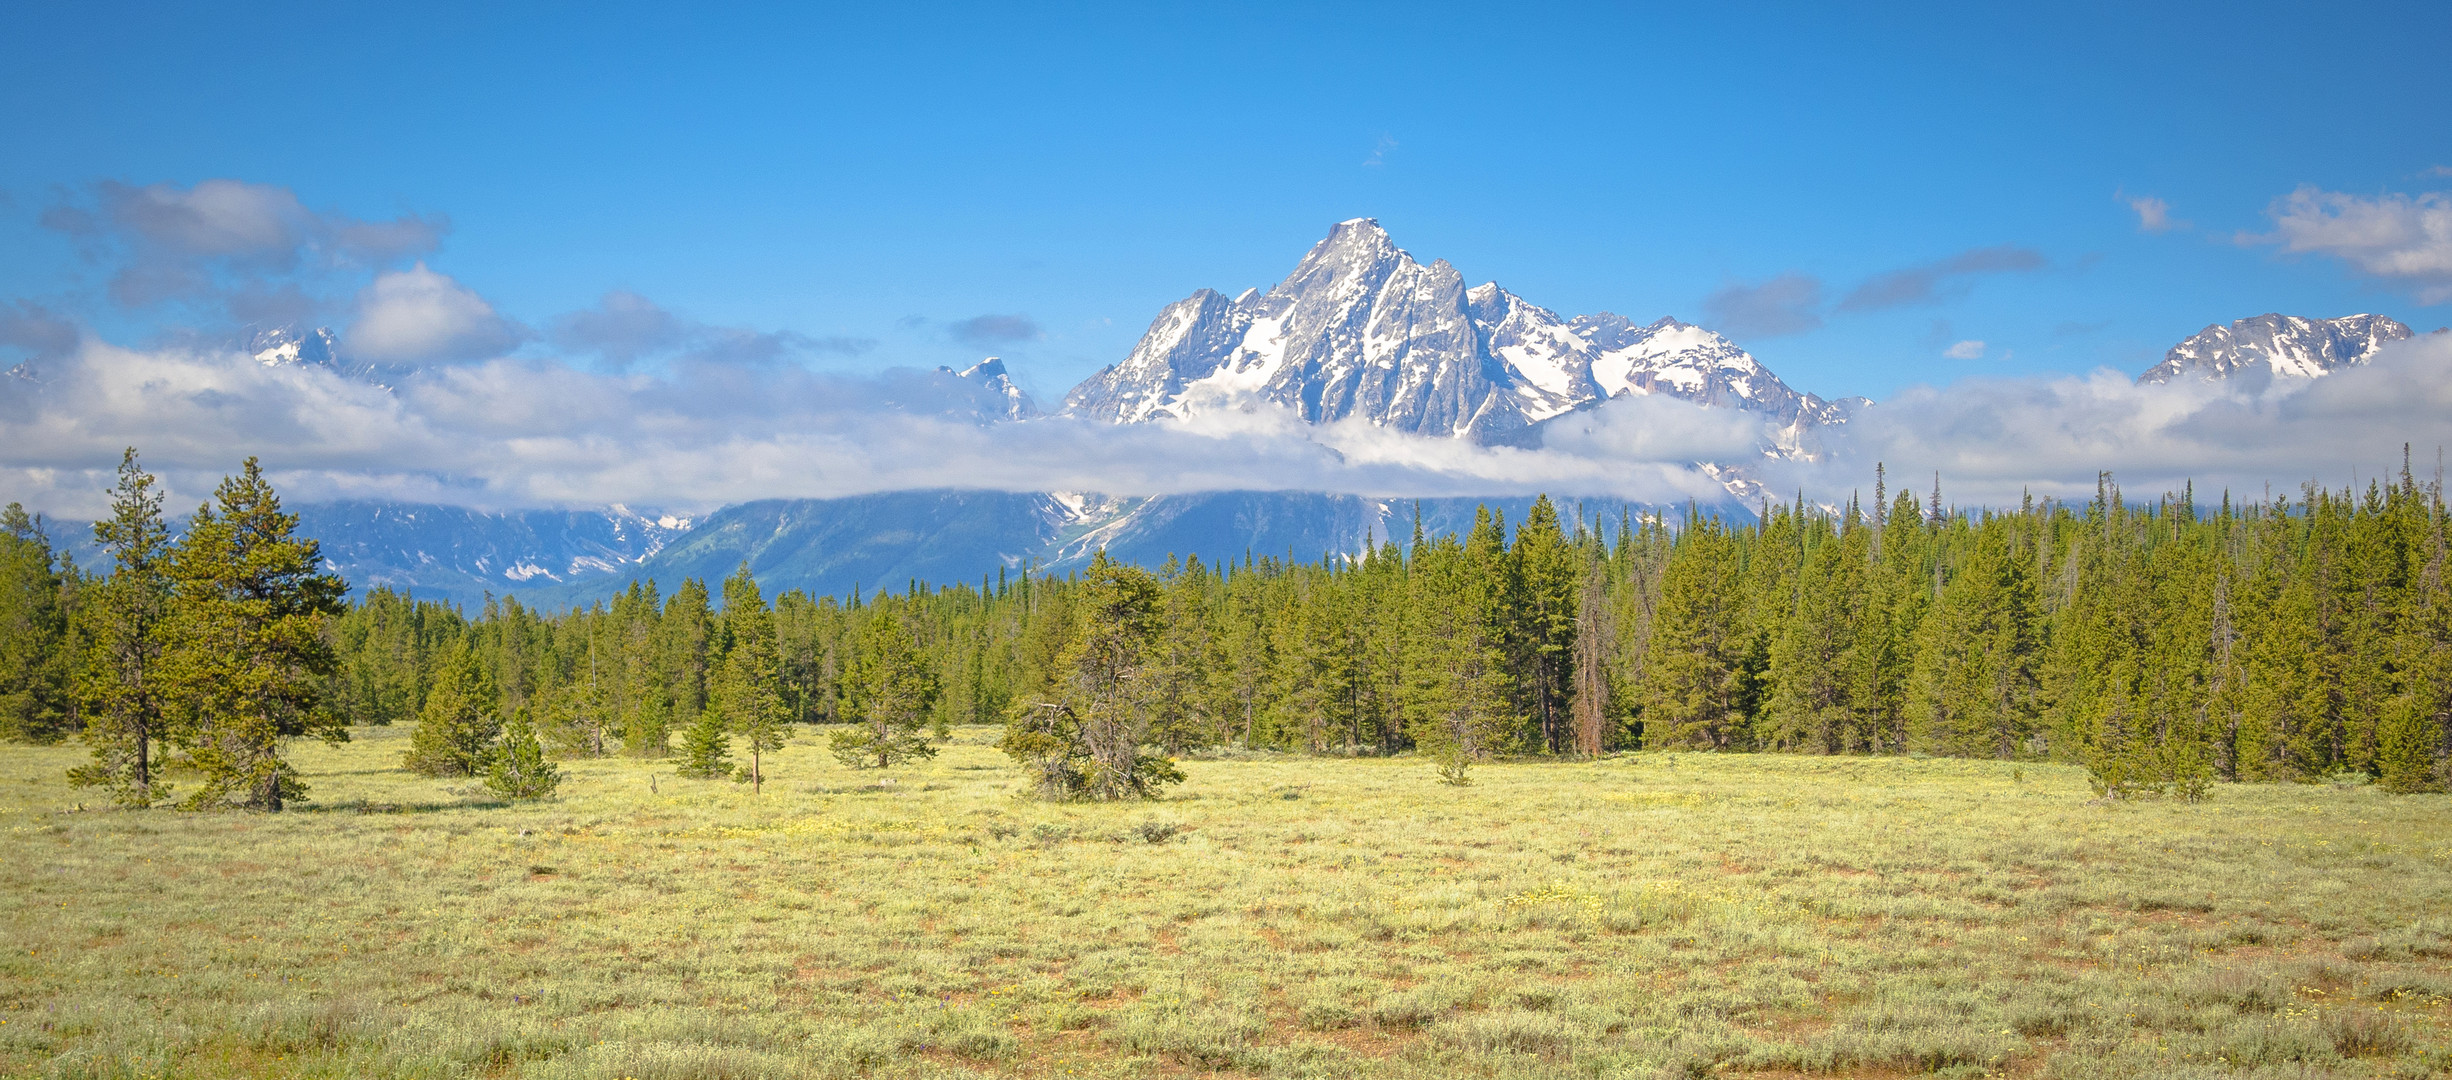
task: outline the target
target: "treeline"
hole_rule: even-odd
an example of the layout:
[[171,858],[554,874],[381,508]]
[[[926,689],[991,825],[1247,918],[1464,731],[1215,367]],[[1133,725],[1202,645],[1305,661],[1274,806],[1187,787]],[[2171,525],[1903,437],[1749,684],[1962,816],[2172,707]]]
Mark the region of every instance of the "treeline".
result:
[[[789,723],[848,724],[835,747],[846,763],[888,764],[925,752],[927,726],[1007,724],[1007,748],[1056,788],[1163,781],[1163,755],[1227,746],[1329,754],[1425,753],[1454,781],[1491,755],[1581,756],[1628,748],[1961,756],[2082,762],[2105,794],[2203,795],[2213,781],[2369,777],[2396,791],[2444,790],[2452,774],[2452,599],[2445,586],[2446,508],[2440,483],[2420,484],[2406,470],[2361,492],[2306,488],[2300,498],[2198,506],[2191,491],[2131,504],[2106,477],[2089,505],[2029,501],[2014,510],[1957,512],[1877,479],[1871,500],[1833,508],[1769,505],[1748,525],[1695,514],[1594,523],[1542,499],[1513,527],[1486,509],[1466,535],[1416,536],[1317,561],[1171,559],[1152,574],[1100,560],[1092,573],[1060,576],[1001,570],[975,584],[909,583],[899,591],[840,599],[786,591],[768,603],[745,572],[722,584],[722,604],[704,582],[638,583],[605,603],[549,615],[503,598],[472,614],[382,590],[316,617],[330,670],[303,670],[334,723],[425,723],[437,691],[477,700],[478,736],[518,713],[557,756],[681,754],[688,771],[721,775],[735,735],[755,759]],[[47,662],[66,673],[94,651],[40,645],[74,640],[89,580],[51,565],[37,532],[11,518],[6,656],[34,658],[12,668],[8,722],[17,738],[58,738],[95,722],[70,693],[50,713],[25,686]]]

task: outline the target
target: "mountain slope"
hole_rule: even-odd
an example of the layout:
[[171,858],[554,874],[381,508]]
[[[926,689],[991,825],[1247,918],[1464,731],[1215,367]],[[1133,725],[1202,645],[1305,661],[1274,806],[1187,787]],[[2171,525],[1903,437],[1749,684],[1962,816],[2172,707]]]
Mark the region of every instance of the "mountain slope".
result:
[[2169,350],[2163,362],[2139,375],[2137,382],[2161,384],[2186,376],[2210,379],[2291,377],[2316,378],[2343,367],[2366,363],[2384,344],[2414,336],[2408,327],[2383,315],[2361,314],[2331,319],[2316,319],[2270,313],[2207,327]]
[[[981,581],[1003,572],[1065,573],[1085,566],[1100,549],[1122,561],[1155,568],[1171,557],[1197,556],[1213,565],[1258,556],[1313,562],[1327,555],[1358,555],[1369,541],[1404,540],[1412,529],[1416,502],[1300,492],[1225,492],[1136,498],[959,491],[913,491],[833,499],[760,501],[719,510],[653,556],[617,575],[515,590],[522,603],[549,610],[593,602],[621,590],[634,580],[654,580],[665,593],[686,577],[714,582],[747,563],[770,596],[791,588],[821,597],[903,591],[915,581],[938,585]],[[1487,499],[1451,498],[1419,501],[1424,527],[1430,534],[1467,531],[1478,506],[1486,502],[1513,522],[1523,519],[1532,496]],[[1624,505],[1616,501],[1566,502],[1564,513],[1612,530]]]
[[347,578],[358,592],[378,586],[472,604],[488,592],[499,594],[540,584],[579,581],[619,574],[658,553],[667,542],[689,530],[689,519],[640,514],[618,506],[599,511],[522,511],[490,513],[454,507],[355,501],[297,505],[301,533],[319,539],[330,570]]
[[976,580],[1001,566],[1018,567],[1064,534],[1077,518],[1074,508],[1046,494],[933,490],[895,492],[835,499],[765,500],[727,507],[709,515],[686,535],[619,578],[521,591],[522,601],[549,608],[587,602],[619,590],[633,579],[653,579],[666,592],[687,577],[716,582],[746,562],[770,594],[797,587],[818,595],[849,595],[853,589],[901,591],[914,579],[943,583]]
[[[299,519],[298,532],[319,542],[328,570],[347,579],[356,594],[380,587],[474,607],[489,594],[527,593],[554,586],[615,578],[627,583],[629,573],[693,527],[691,519],[614,507],[583,511],[545,510],[488,512],[450,506],[360,500],[286,505]],[[45,521],[45,531],[57,548],[89,573],[108,572],[108,557],[93,540],[90,522]],[[175,531],[185,523],[182,517],[171,522]]]

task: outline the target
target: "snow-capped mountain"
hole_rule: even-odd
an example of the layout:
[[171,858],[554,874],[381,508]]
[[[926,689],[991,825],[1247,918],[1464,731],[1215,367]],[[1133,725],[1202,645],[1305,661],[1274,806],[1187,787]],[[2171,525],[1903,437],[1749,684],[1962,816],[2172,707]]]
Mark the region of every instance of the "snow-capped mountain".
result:
[[980,417],[995,420],[1023,420],[1039,415],[1040,411],[1026,392],[1013,383],[1002,360],[997,357],[987,357],[971,367],[957,372],[949,367],[938,367],[938,372],[964,382],[969,387]]
[[2137,377],[2139,383],[2164,383],[2189,375],[2213,380],[2245,376],[2316,378],[2338,369],[2367,362],[2384,344],[2414,336],[2407,326],[2381,315],[2359,314],[2334,319],[2317,319],[2269,313],[2209,327],[2170,349],[2164,361]]
[[245,349],[256,361],[268,367],[291,366],[317,366],[327,368],[351,378],[380,383],[384,373],[373,365],[346,359],[340,351],[336,335],[327,327],[302,328],[293,324],[255,331],[250,337]]
[[1537,440],[1537,424],[1620,395],[1662,393],[1703,404],[1761,411],[1789,429],[1844,419],[1840,407],[1789,388],[1750,355],[1714,332],[1666,318],[1646,326],[1607,312],[1567,320],[1492,283],[1467,288],[1459,272],[1442,259],[1422,266],[1370,218],[1342,221],[1275,287],[1231,299],[1206,288],[1164,309],[1126,359],[1088,378],[1066,396],[1067,412],[1121,423],[1184,417],[1266,401],[1289,408],[1313,424],[1354,418],[1410,433],[1510,444]]
[[[544,590],[603,583],[591,596],[615,593],[671,542],[691,533],[698,522],[691,517],[614,505],[600,509],[481,511],[456,506],[365,500],[290,503],[286,508],[299,516],[298,532],[319,541],[327,569],[347,579],[356,594],[377,586],[474,607],[488,594],[529,596]],[[108,556],[96,543],[89,523],[54,520],[45,525],[55,544],[88,570],[107,566]]]
[[292,326],[282,326],[258,331],[253,334],[246,350],[259,362],[267,366],[334,365],[338,354],[338,343],[335,335],[327,328],[302,329]]
[[490,513],[457,507],[366,501],[345,501],[297,505],[301,531],[319,539],[329,569],[347,578],[356,590],[385,586],[423,596],[475,604],[487,592],[497,595],[555,584],[626,575],[693,527],[691,518],[654,512],[640,512],[618,504],[599,510],[537,510]]
[[[1429,534],[1469,530],[1477,507],[1486,503],[1512,523],[1523,521],[1532,496],[1395,500],[1310,492],[1238,491],[1130,497],[1083,494],[938,490],[891,492],[831,499],[764,500],[727,507],[705,517],[691,531],[622,573],[554,584],[538,579],[512,591],[524,604],[554,610],[610,596],[636,580],[652,580],[666,593],[687,577],[714,582],[746,562],[771,596],[792,588],[823,597],[901,591],[916,583],[988,582],[1000,573],[1065,573],[1087,564],[1099,550],[1116,559],[1155,569],[1169,556],[1196,556],[1213,565],[1254,555],[1305,562],[1358,554],[1374,541],[1405,540],[1418,511]],[[1560,508],[1571,520],[1609,531],[1630,508],[1618,500],[1564,500]]]

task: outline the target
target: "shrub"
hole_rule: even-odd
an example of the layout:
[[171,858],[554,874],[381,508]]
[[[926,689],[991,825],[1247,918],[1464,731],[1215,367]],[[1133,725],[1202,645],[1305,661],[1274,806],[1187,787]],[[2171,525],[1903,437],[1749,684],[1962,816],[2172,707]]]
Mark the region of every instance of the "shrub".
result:
[[505,728],[485,783],[496,794],[509,799],[538,799],[551,795],[557,790],[560,779],[559,768],[547,759],[530,720],[528,710],[522,707]]

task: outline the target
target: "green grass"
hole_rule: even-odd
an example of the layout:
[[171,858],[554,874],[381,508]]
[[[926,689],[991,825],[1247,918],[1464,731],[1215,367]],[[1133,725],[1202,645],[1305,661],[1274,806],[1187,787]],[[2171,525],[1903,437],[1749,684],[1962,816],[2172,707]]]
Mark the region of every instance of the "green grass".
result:
[[0,1073],[60,1077],[780,1077],[1265,1075],[1274,1077],[1904,1075],[2215,1077],[2434,1076],[2452,1066],[2452,798],[2390,796],[2365,787],[2221,786],[2210,803],[2093,804],[2077,770],[1944,760],[1679,755],[1482,766],[1470,788],[1443,787],[1423,759],[1190,761],[1182,788],[1158,804],[1065,807],[1029,801],[987,729],[962,730],[935,762],[877,777],[840,768],[810,732],[772,761],[768,789],[676,778],[665,762],[570,762],[557,800],[504,806],[470,783],[422,781],[396,769],[406,730],[362,729],[347,747],[296,749],[317,802],[283,816],[82,810],[61,777],[73,748],[0,750]]

